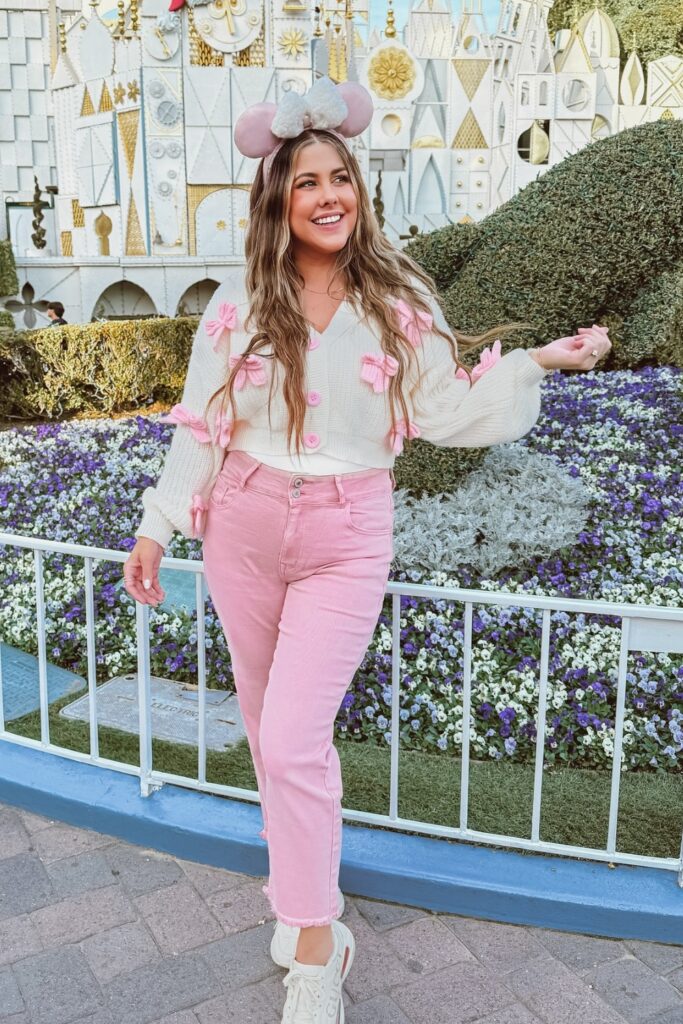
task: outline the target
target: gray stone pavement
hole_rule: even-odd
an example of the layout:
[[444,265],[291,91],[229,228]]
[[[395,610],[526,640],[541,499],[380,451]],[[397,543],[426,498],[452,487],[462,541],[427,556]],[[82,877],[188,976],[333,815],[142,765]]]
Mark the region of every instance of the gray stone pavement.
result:
[[[261,886],[265,880],[208,867],[0,804],[0,1022],[9,1024],[279,1024],[286,993],[282,983],[286,972],[270,960],[269,949],[274,923]],[[344,917],[357,941],[356,959],[345,984],[346,1024],[623,1024],[683,1024],[683,946],[596,938],[537,928],[499,924],[349,896]]]

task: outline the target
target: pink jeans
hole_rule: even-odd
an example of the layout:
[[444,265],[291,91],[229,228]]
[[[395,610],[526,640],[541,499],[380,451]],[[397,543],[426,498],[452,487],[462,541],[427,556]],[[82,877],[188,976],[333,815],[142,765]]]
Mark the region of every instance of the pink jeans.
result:
[[304,475],[268,467],[243,451],[228,451],[210,499],[202,545],[206,582],[229,645],[237,694],[257,778],[264,826],[261,836],[268,841],[270,877],[264,891],[278,920],[293,926],[325,925],[338,916],[337,895],[341,847],[341,800],[343,793],[339,758],[333,743],[334,721],[345,694],[371,642],[381,610],[393,552],[393,471],[382,469],[323,476]]

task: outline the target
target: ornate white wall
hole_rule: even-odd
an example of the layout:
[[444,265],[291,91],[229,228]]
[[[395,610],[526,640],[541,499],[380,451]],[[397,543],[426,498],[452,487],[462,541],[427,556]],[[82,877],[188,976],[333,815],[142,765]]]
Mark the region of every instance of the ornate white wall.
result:
[[[415,0],[401,41],[388,11],[385,31],[368,30],[367,0],[347,1],[345,16],[336,13],[328,27],[316,21],[311,0],[238,0],[227,8],[221,0],[190,0],[169,16],[167,0],[127,0],[119,19],[108,23],[93,6],[74,0],[31,0],[29,8],[0,0],[0,198],[9,210],[0,232],[12,238],[22,285],[30,283],[36,299],[61,299],[70,320],[89,319],[104,307],[110,316],[155,312],[173,315],[186,291],[199,303],[207,292],[206,279],[220,280],[226,264],[242,262],[249,189],[258,162],[241,156],[232,143],[233,124],[246,106],[259,101],[278,101],[286,90],[304,91],[320,71],[339,81],[356,77],[372,92],[377,110],[368,130],[352,144],[373,198],[380,178],[385,232],[399,246],[414,225],[423,231],[471,218],[477,222],[549,168],[592,141],[646,121],[683,115],[682,59],[670,55],[643,68],[633,52],[621,76],[619,39],[611,20],[596,8],[550,43],[546,18],[554,0],[502,0],[496,31],[488,35],[479,0],[465,0],[454,18],[447,0]],[[34,173],[42,187],[57,185],[58,195],[43,194],[46,247],[39,251],[32,243]]]

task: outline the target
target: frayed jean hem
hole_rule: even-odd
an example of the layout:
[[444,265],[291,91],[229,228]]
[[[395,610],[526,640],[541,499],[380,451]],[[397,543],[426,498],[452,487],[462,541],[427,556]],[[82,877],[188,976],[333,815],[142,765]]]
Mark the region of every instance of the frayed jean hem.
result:
[[269,885],[263,885],[262,890],[267,897],[272,911],[275,915],[278,922],[289,926],[301,928],[312,927],[321,927],[331,924],[333,920],[339,919],[339,912],[338,905],[333,913],[327,915],[319,918],[299,919],[280,914],[275,906]]

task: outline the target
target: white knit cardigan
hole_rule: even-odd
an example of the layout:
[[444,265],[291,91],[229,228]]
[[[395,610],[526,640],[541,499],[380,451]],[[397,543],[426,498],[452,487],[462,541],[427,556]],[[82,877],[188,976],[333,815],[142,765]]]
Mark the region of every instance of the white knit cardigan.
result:
[[[522,348],[513,349],[488,368],[472,385],[457,376],[449,344],[431,331],[432,321],[451,332],[439,305],[429,298],[432,317],[418,312],[401,300],[395,303],[403,332],[417,351],[420,369],[425,370],[420,389],[415,389],[416,375],[412,368],[404,386],[410,422],[399,419],[396,431],[392,433],[388,397],[389,381],[396,371],[395,359],[382,351],[378,326],[357,315],[349,301],[342,302],[325,332],[310,328],[307,353],[307,409],[304,427],[304,452],[318,452],[370,468],[391,468],[406,436],[418,437],[444,447],[481,447],[516,440],[532,429],[540,414],[541,382],[548,373]],[[195,336],[182,398],[168,416],[177,425],[157,486],[145,488],[142,498],[144,514],[135,535],[152,538],[165,548],[176,529],[189,538],[201,536],[208,502],[227,449],[288,454],[286,435],[287,415],[276,361],[251,354],[237,376],[234,392],[237,418],[231,422],[229,405],[217,423],[218,400],[214,401],[206,419],[206,402],[227,378],[228,372],[247,346],[250,336],[243,327],[249,308],[243,268],[233,268],[211,298]],[[268,397],[271,373],[276,372],[271,411],[272,433],[268,421]]]

